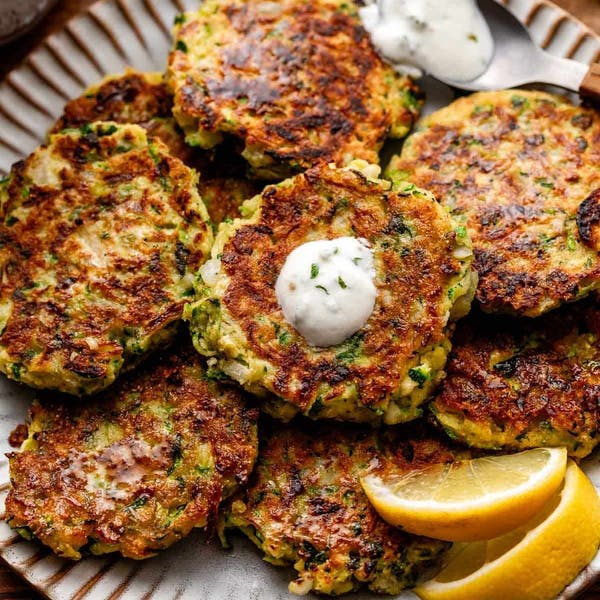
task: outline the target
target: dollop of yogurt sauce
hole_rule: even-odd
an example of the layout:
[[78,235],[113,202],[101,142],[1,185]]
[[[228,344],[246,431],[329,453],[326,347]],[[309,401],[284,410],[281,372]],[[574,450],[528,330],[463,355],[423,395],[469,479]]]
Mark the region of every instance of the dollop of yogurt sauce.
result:
[[367,241],[361,238],[340,237],[335,239],[307,242],[294,249],[288,256],[279,274],[275,288],[277,298],[286,319],[311,345],[325,347],[339,344],[364,326],[373,311],[377,292],[374,283],[375,272],[372,252]]
[[485,71],[493,55],[494,43],[487,23],[480,12],[474,0],[380,0],[379,5],[373,3],[360,9],[361,18],[377,49],[400,70],[414,77],[422,76],[421,69],[434,76],[459,82],[475,79]]

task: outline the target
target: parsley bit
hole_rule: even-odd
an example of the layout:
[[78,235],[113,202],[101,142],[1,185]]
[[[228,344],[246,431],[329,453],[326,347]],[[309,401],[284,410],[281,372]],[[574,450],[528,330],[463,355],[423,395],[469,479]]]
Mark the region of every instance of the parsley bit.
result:
[[318,276],[319,272],[319,268],[318,264],[314,263],[312,264],[311,265],[310,278],[313,279],[314,279]]
[[347,287],[347,285],[343,279],[339,276],[338,279],[338,283],[342,289],[346,289]]
[[329,294],[329,293],[327,289],[324,286],[320,285],[318,285],[314,286],[318,289],[320,289],[326,293],[328,296]]
[[357,264],[363,259],[360,257],[354,257],[352,260],[352,261],[355,265],[359,265]]

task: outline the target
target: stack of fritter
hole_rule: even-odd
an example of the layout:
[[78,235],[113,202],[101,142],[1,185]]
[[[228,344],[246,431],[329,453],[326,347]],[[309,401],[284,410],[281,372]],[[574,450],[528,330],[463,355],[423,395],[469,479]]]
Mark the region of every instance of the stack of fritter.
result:
[[596,290],[600,289],[600,260],[596,231],[600,221],[596,191],[600,185],[600,118],[596,110],[575,106],[565,99],[540,92],[512,90],[467,96],[425,119],[404,146],[401,156],[393,158],[386,173],[395,181],[408,180],[431,190],[452,215],[462,222],[472,238],[479,281],[476,297],[481,311],[475,311],[458,326],[445,382],[431,407],[434,416],[451,437],[480,448],[512,450],[540,446],[565,446],[576,458],[588,455],[600,441],[600,309]]
[[[504,451],[541,445],[565,445],[576,458],[591,453],[598,439],[600,384],[600,321],[596,296],[574,303],[600,288],[598,195],[600,120],[595,112],[539,92],[497,92],[466,97],[423,121],[387,170],[388,180],[379,179],[378,154],[386,138],[408,135],[421,105],[415,84],[380,60],[349,0],[300,1],[206,0],[197,12],[179,16],[166,75],[133,72],[110,77],[68,104],[45,145],[18,164],[0,186],[2,280],[0,284],[0,369],[12,378],[45,391],[34,405],[21,451],[10,455],[12,488],[5,507],[9,524],[68,558],[115,551],[140,560],[168,547],[195,527],[240,528],[275,565],[293,564],[299,575],[291,591],[339,594],[367,585],[374,592],[396,594],[439,566],[448,543],[408,535],[386,524],[372,509],[358,481],[371,468],[413,469],[469,455],[467,446]],[[327,348],[312,347],[284,318],[273,288],[288,254],[307,240],[364,237],[373,251],[377,300],[366,326],[341,344]],[[253,401],[271,417],[259,419]]]

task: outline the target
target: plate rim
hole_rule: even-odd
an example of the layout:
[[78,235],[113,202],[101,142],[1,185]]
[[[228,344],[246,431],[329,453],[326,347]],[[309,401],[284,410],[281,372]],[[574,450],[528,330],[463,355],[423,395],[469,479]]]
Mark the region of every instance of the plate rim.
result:
[[[558,12],[559,16],[549,28],[541,47],[545,49],[549,46],[563,23],[568,22],[575,23],[579,28],[577,39],[570,47],[565,55],[568,59],[573,57],[586,39],[593,39],[600,44],[600,33],[596,33],[589,25],[551,0],[523,0],[529,3],[529,8],[524,18],[518,17],[527,26],[531,25],[539,11],[546,7]],[[95,12],[103,5],[115,4],[124,12],[123,6],[127,6],[129,0],[97,0],[68,19],[57,29],[39,41],[31,51],[0,80],[0,85],[14,85],[12,79],[23,69],[29,67],[36,72],[40,70],[31,60],[44,49],[52,51],[51,44],[65,29],[89,17],[96,20]],[[28,579],[26,572],[27,563],[20,565],[9,562],[4,553],[11,545],[21,540],[19,533],[9,540],[0,542],[0,561],[16,574],[33,590],[47,600],[52,600],[48,588],[44,589],[44,583],[37,583]],[[574,600],[600,580],[600,562],[597,566],[590,562],[581,572],[569,587],[574,586],[567,597],[563,591],[559,597],[562,600]],[[150,3],[144,0],[144,5],[154,18],[159,27],[164,30],[164,24],[157,15],[153,14],[154,8]],[[512,11],[516,2],[515,0],[494,0]],[[169,0],[178,12],[186,10],[181,0]],[[588,63],[600,62],[600,46]],[[6,494],[8,484],[0,486],[0,494]],[[88,582],[83,582],[83,587],[74,594],[78,598]],[[137,29],[135,22],[130,21],[129,25]],[[50,550],[42,547],[43,551],[51,554]],[[115,563],[122,559],[116,558]],[[4,142],[0,138],[0,145]],[[0,112],[2,107],[0,102]]]

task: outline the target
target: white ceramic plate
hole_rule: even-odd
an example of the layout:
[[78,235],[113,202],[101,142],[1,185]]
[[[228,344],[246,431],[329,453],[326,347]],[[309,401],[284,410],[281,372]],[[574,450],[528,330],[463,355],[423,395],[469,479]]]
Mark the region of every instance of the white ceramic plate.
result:
[[[67,24],[63,30],[49,38],[0,84],[0,174],[8,172],[12,164],[44,141],[45,133],[62,111],[64,103],[107,74],[121,72],[127,65],[146,71],[164,70],[170,43],[170,28],[176,13],[197,7],[198,0],[104,0]],[[292,577],[291,571],[266,565],[252,545],[241,537],[235,538],[233,552],[222,551],[216,543],[206,545],[199,534],[194,534],[158,557],[142,562],[137,562],[110,557],[87,559],[75,564],[58,558],[41,545],[24,541],[5,524],[0,522],[0,556],[42,593],[54,600],[159,600],[184,599],[221,600],[290,599],[286,584]],[[503,0],[506,5],[529,27],[536,41],[553,53],[589,63],[600,58],[600,38],[571,16],[546,0]],[[0,377],[0,452],[8,451],[7,436],[17,423],[23,422],[33,393]],[[573,599],[600,574],[600,555],[560,597]],[[7,459],[0,460],[0,511],[8,488]],[[600,489],[600,456],[586,462],[586,469]],[[352,596],[353,600],[374,599],[374,594],[360,593]],[[398,598],[404,600],[415,600],[415,596],[408,592]]]

